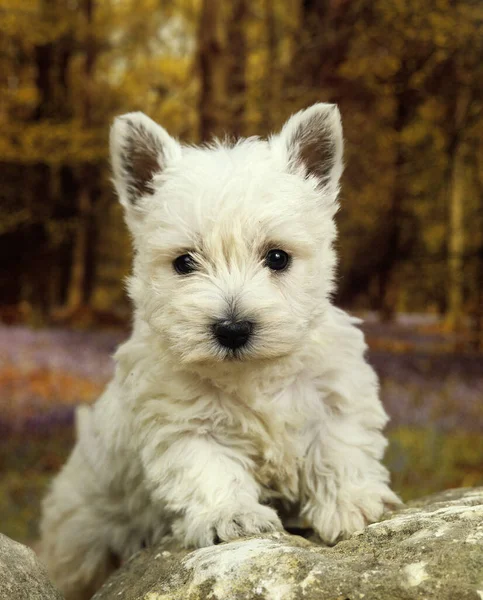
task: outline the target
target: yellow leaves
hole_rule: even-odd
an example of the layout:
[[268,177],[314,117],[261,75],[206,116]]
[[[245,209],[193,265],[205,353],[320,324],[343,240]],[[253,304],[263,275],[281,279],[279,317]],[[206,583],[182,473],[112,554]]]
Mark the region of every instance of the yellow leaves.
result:
[[401,64],[400,59],[397,53],[389,53],[386,49],[380,48],[372,47],[367,49],[367,54],[361,53],[347,61],[341,66],[340,71],[341,75],[350,79],[363,79],[368,83],[378,80],[389,80],[399,71]]
[[0,30],[3,35],[20,40],[25,44],[43,44],[57,40],[68,32],[72,27],[75,19],[76,11],[68,9],[68,3],[64,2],[61,4],[52,6],[40,0],[0,0]]
[[[391,470],[394,488],[402,493],[403,499],[407,500],[447,488],[469,485],[474,486],[483,484],[483,437],[476,433],[455,432],[451,433],[439,433],[428,428],[400,427],[389,434],[390,444],[386,460]],[[415,471],[414,465],[418,466]]]
[[9,364],[5,364],[0,371],[0,386],[6,398],[11,399],[2,406],[2,416],[8,421],[16,416],[21,409],[23,420],[28,416],[48,411],[54,405],[76,405],[81,402],[91,403],[97,398],[103,387],[102,383],[93,382],[84,377],[61,371],[42,368],[25,369]]
[[445,114],[445,107],[441,101],[436,97],[429,97],[426,101],[421,107],[419,112],[422,119],[431,122],[437,122],[444,118]]
[[103,160],[107,156],[106,133],[104,129],[98,130],[86,129],[80,121],[63,124],[52,123],[46,121],[28,125],[16,123],[3,125],[0,135],[0,150],[3,160],[14,162],[29,163],[44,162],[50,164],[88,162]]
[[408,146],[416,146],[421,143],[427,138],[428,134],[428,129],[425,122],[419,121],[413,121],[409,126],[405,128],[401,135],[401,141]]
[[434,219],[428,227],[424,228],[423,232],[425,244],[429,255],[435,255],[439,252],[442,245],[445,241],[447,234],[447,229],[446,224],[439,222],[434,222]]
[[[11,84],[7,86],[2,91],[4,103],[8,103],[14,113],[20,118],[31,113],[29,112],[34,109],[38,102],[39,96],[37,88],[30,84],[30,82],[19,82],[15,74],[13,74],[7,77],[7,81]],[[4,119],[8,121],[11,119],[7,119],[0,113],[0,124]]]
[[24,85],[26,86],[21,86],[15,90],[15,100],[18,105],[23,106],[33,106],[38,100],[38,91],[34,86]]
[[166,56],[164,57],[158,58],[152,66],[166,81],[168,83],[177,85],[181,85],[186,82],[187,76],[192,65],[191,60],[184,58],[175,58]]
[[452,39],[453,41],[456,35],[454,14],[450,12],[431,12],[428,16],[429,21],[433,34],[433,41],[436,46],[444,47],[449,45]]
[[16,229],[20,226],[25,224],[30,221],[31,217],[30,211],[22,207],[21,209],[13,211],[9,210],[8,212],[2,212],[2,217],[0,221],[0,235]]

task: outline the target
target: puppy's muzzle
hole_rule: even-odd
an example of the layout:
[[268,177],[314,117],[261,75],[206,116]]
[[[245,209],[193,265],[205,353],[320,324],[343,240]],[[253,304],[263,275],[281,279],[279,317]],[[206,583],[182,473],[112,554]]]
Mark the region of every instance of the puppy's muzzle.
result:
[[249,321],[220,320],[213,324],[212,328],[215,337],[221,346],[234,350],[243,347],[249,340],[253,330],[253,323]]

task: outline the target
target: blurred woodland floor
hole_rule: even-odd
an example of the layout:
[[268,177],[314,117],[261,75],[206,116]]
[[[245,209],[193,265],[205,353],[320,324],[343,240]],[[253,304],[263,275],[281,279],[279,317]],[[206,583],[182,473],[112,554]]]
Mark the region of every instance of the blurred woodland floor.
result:
[[[454,342],[427,318],[417,319],[407,316],[390,325],[383,325],[370,319],[364,327],[370,344],[369,358],[381,377],[382,399],[392,419],[389,429],[390,445],[385,459],[393,475],[393,485],[405,500],[448,487],[483,484],[483,359],[481,355],[453,353]],[[3,327],[0,333],[0,531],[22,542],[36,538],[40,500],[50,479],[64,462],[73,442],[72,418],[74,405],[95,400],[109,378],[113,367],[110,356],[126,334],[119,331],[90,332],[61,329],[34,330],[23,327]]]

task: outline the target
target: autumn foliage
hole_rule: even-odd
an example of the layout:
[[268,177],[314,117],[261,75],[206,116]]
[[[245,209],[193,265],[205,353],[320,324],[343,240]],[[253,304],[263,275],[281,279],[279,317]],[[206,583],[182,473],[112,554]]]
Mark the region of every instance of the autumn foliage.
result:
[[483,166],[483,8],[479,0],[306,0],[223,3],[219,0],[126,0],[122,2],[90,0],[0,0],[0,167],[2,176],[0,219],[0,294],[3,313],[23,302],[30,306],[29,321],[74,320],[79,307],[127,318],[122,279],[129,265],[129,242],[111,190],[107,160],[107,131],[113,115],[132,110],[144,111],[186,142],[200,141],[212,135],[264,135],[279,127],[291,112],[318,100],[340,104],[346,136],[346,173],[342,187],[340,301],[347,306],[376,309],[387,320],[400,310],[440,313],[449,328],[470,330],[469,346],[481,347],[483,320]]

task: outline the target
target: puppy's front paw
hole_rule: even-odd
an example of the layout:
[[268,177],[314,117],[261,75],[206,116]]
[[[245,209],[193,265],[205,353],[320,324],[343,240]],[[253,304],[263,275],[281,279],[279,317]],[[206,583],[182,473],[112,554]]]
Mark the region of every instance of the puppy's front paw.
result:
[[369,524],[379,520],[383,513],[401,505],[401,501],[395,493],[385,484],[373,484],[366,487],[351,485],[340,489],[335,500],[325,500],[321,498],[308,503],[304,510],[304,514],[322,539],[331,545],[340,539],[347,538],[355,532],[363,529]]
[[270,532],[283,529],[282,524],[276,512],[271,508],[267,506],[257,504],[252,507],[246,508],[240,508],[232,514],[221,515],[215,524],[216,534],[220,541],[225,541],[251,535],[256,535],[262,533]]
[[211,511],[207,515],[206,511],[201,511],[195,516],[191,514],[173,524],[173,533],[178,539],[182,539],[186,547],[202,547],[211,545],[221,541],[228,541],[242,537],[275,531],[283,529],[282,524],[277,514],[272,508],[256,503],[248,505],[236,506]]

